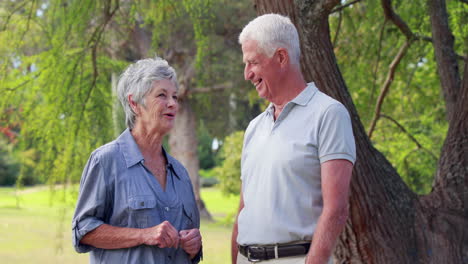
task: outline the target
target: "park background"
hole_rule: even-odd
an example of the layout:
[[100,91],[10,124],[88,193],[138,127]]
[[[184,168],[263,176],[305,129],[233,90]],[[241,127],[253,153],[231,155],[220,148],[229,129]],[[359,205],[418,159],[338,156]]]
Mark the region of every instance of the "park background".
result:
[[[240,157],[243,133],[250,120],[263,111],[268,104],[258,97],[252,85],[244,80],[242,56],[237,38],[243,26],[258,14],[269,12],[287,13],[298,26],[304,57],[301,65],[308,81],[314,80],[320,89],[343,102],[351,112],[358,149],[358,161],[353,177],[351,200],[351,218],[335,252],[335,258],[355,263],[404,263],[415,259],[424,263],[468,263],[468,239],[459,236],[467,226],[466,205],[467,166],[466,113],[466,92],[468,85],[468,3],[462,0],[368,1],[286,1],[170,0],[144,1],[120,0],[0,0],[0,186],[0,227],[0,259],[2,263],[86,263],[88,255],[75,253],[71,245],[71,217],[75,205],[81,171],[92,150],[113,139],[125,129],[123,114],[114,89],[119,74],[132,62],[142,58],[160,56],[167,60],[178,72],[180,107],[175,127],[165,142],[166,148],[188,168],[203,219],[201,229],[203,237],[206,263],[228,263],[231,227],[238,203]],[[392,226],[401,231],[389,236],[384,226]]]

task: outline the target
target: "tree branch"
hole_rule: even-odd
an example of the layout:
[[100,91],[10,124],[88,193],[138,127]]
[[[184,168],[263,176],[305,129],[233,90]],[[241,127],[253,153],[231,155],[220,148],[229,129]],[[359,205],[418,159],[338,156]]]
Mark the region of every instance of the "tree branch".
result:
[[384,10],[384,14],[386,18],[394,23],[406,37],[408,39],[412,39],[423,40],[427,41],[432,42],[432,38],[413,33],[405,21],[397,14],[394,11],[391,4],[391,0],[381,0],[382,6]]
[[42,72],[39,72],[39,73],[33,76],[32,77],[31,79],[27,80],[16,86],[11,88],[12,87],[5,87],[1,92],[0,94],[8,92],[13,92],[30,82],[40,76]]
[[415,37],[415,36],[407,24],[403,21],[399,15],[395,13],[393,9],[391,4],[391,0],[381,0],[381,3],[384,10],[384,13],[385,17],[394,23],[407,38],[407,39],[411,39]]
[[[91,95],[92,90],[96,87],[97,79],[99,74],[97,66],[97,49],[104,30],[115,14],[120,7],[119,5],[119,1],[117,0],[115,8],[111,11],[112,0],[108,0],[105,4],[104,11],[104,22],[99,26],[98,26],[93,35],[88,43],[88,45],[92,43],[91,51],[92,59],[93,74],[93,78],[91,86],[88,91],[85,99],[82,104],[82,107],[78,121],[78,124],[80,124],[85,111],[85,109]],[[75,132],[77,136],[80,125],[77,125]]]
[[6,30],[10,20],[13,15],[19,10],[24,7],[27,3],[27,1],[24,1],[20,3],[18,6],[13,8],[12,12],[10,12],[7,16],[5,20],[5,22],[1,31],[5,31]]
[[381,114],[380,117],[383,117],[389,120],[395,124],[399,129],[409,137],[409,139],[415,143],[418,149],[421,149],[429,153],[434,160],[438,160],[437,159],[436,155],[426,148],[421,145],[416,139],[413,135],[412,135],[399,123],[396,120],[389,116],[384,114]]
[[361,1],[362,0],[357,0],[353,1],[344,5],[339,6],[332,10],[331,13],[339,12],[348,7]]
[[374,96],[377,84],[377,74],[379,67],[381,55],[383,38],[385,30],[384,30],[387,23],[388,19],[385,19],[382,25],[379,36],[379,42],[377,56],[376,60],[376,64],[374,68],[373,76],[374,78],[372,87],[371,92],[368,109],[371,107],[371,104],[374,100]]
[[336,47],[336,45],[338,38],[341,28],[343,17],[342,13],[339,13],[338,23],[337,27],[335,31],[335,35],[333,39],[333,47]]
[[190,94],[206,93],[213,92],[218,92],[233,88],[233,84],[232,82],[228,82],[228,83],[219,84],[209,87],[203,87],[195,88],[190,90]]
[[400,49],[398,53],[390,65],[388,74],[377,101],[375,109],[374,114],[368,133],[369,138],[371,138],[377,122],[380,117],[381,109],[383,102],[392,82],[394,78],[395,72],[397,67],[401,61],[401,59],[405,56],[408,49],[412,42],[407,40],[404,45]]
[[454,42],[455,38],[452,33],[449,23],[449,16],[447,10],[445,1],[441,0],[428,0],[428,9],[430,17],[431,27],[433,39],[433,44],[437,65],[437,69],[440,79],[441,86],[446,105],[448,121],[458,115],[454,110],[457,99],[458,101],[461,86],[461,82],[457,57],[454,47]]

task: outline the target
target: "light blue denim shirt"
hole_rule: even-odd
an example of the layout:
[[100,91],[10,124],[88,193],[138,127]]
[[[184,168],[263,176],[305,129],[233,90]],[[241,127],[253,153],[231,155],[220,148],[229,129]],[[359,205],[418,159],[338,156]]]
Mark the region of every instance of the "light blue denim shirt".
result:
[[168,161],[166,169],[167,173],[167,180],[165,192],[161,187],[157,180],[144,165],[144,159],[128,128],[115,140],[99,148],[92,153],[83,171],[80,186],[80,191],[74,216],[72,222],[73,245],[78,253],[90,252],[90,263],[143,263],[148,264],[155,263],[159,264],[168,263],[198,263],[201,255],[201,251],[192,261],[183,249],[161,248],[154,246],[141,245],[137,247],[112,250],[101,249],[79,243],[85,234],[95,229],[102,224],[107,224],[118,227],[145,228],[157,225],[167,220],[179,231],[194,228],[199,228],[200,222],[191,182],[186,169],[179,162],[164,151]]

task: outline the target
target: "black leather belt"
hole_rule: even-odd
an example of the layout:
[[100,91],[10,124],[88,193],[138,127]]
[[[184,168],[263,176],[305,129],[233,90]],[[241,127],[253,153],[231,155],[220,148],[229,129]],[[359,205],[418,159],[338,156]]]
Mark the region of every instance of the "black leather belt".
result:
[[300,244],[295,244],[264,246],[250,246],[238,245],[239,252],[249,260],[249,261],[254,262],[285,257],[304,255],[308,253],[311,243],[302,243]]

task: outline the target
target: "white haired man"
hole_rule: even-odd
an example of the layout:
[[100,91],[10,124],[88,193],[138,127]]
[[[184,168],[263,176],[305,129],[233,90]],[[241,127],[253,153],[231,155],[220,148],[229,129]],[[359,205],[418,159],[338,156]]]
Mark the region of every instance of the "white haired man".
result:
[[300,69],[300,50],[298,32],[288,17],[275,14],[268,14],[256,18],[245,26],[239,37],[245,65],[244,77],[254,85],[260,97],[267,99],[271,104],[264,112],[251,121],[245,132],[241,166],[241,176],[242,184],[239,211],[233,230],[232,239],[232,263],[293,263],[322,264],[331,262],[331,255],[337,239],[345,224],[348,214],[348,194],[353,165],[355,161],[355,146],[349,114],[342,104],[321,92],[313,83],[306,83]]

